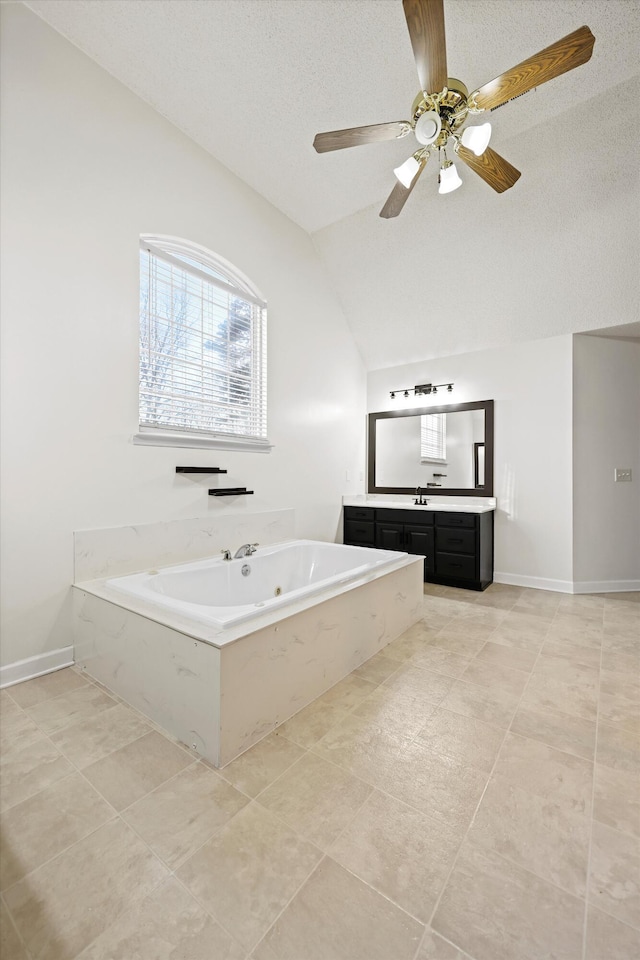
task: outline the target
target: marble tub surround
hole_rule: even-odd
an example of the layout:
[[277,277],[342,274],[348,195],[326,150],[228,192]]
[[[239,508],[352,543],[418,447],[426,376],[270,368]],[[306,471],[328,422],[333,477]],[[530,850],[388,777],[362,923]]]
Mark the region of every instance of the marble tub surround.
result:
[[76,586],[73,592],[74,649],[77,666],[216,766],[237,756],[380,651],[420,618],[422,598],[422,558],[405,556],[386,568],[368,573],[329,592],[314,595],[288,607],[225,630],[170,617],[143,605],[136,610],[116,596],[115,603],[103,581]]
[[405,496],[386,494],[376,494],[361,496],[344,496],[342,500],[342,506],[414,509],[419,512],[430,511],[439,511],[477,513],[483,513],[495,511],[497,507],[497,498],[482,497],[438,496],[430,496],[428,489],[423,490],[423,498],[428,500],[428,504],[414,504],[415,495]]
[[224,549],[234,550],[244,542],[257,542],[263,545],[276,543],[293,537],[295,522],[294,511],[290,509],[253,512],[214,514],[204,517],[90,530],[74,531],[74,582],[84,582],[218,555]]
[[[178,956],[196,960],[539,960],[628,960],[639,955],[640,745],[637,722],[640,694],[629,681],[639,673],[640,604],[610,597],[569,597],[494,583],[482,595],[426,584],[421,621],[243,755],[217,771],[163,734],[149,720],[73,668],[0,691],[1,829],[0,915],[2,960],[167,960]],[[561,688],[528,687],[538,677],[549,679],[544,657],[556,657],[562,644],[566,662],[582,664],[581,651],[598,651],[596,687],[579,667],[572,679],[563,672]],[[474,663],[501,663],[496,647],[506,652],[496,683]],[[595,695],[595,718],[583,717],[581,704]],[[507,669],[523,676],[526,686],[520,695]],[[583,693],[563,701],[567,683]],[[513,650],[535,654],[513,659]]]

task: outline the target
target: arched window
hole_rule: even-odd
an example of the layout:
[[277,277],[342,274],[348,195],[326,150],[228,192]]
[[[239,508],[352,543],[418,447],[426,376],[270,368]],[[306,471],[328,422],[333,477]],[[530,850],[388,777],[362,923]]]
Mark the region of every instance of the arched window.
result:
[[221,446],[244,449],[269,448],[266,432],[266,304],[254,286],[228,262],[196,244],[176,238],[143,235],[140,246],[140,430],[136,442],[189,446]]

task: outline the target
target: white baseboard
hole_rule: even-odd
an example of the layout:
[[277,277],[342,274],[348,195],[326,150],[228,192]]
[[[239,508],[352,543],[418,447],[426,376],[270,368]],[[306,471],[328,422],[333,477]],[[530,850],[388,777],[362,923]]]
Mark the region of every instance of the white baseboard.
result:
[[566,581],[504,573],[494,573],[494,582],[531,588],[571,594],[614,593],[640,591],[640,580],[598,581]]
[[74,661],[74,654],[73,645],[41,654],[0,667],[0,688],[8,687],[29,679],[44,675],[72,665]]
[[506,573],[494,572],[494,582],[518,586],[570,594],[574,592],[572,581],[556,580],[551,579]]
[[574,582],[574,593],[578,594],[597,593],[615,593],[636,591],[640,591],[640,580],[621,580],[617,581],[592,581]]

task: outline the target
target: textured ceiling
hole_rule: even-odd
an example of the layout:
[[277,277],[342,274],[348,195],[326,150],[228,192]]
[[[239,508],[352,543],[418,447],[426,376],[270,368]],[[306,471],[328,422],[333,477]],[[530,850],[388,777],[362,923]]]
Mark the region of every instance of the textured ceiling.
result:
[[[320,156],[311,148],[315,132],[407,118],[418,86],[401,0],[46,0],[27,0],[27,5],[310,233],[373,204],[381,206],[395,182],[391,169],[411,152],[409,140],[371,145]],[[637,0],[444,0],[449,72],[473,89],[585,23],[597,37],[592,61],[491,115],[496,150],[515,136],[543,122],[553,131],[553,121],[573,105],[593,99],[636,73],[640,38]]]
[[492,146],[523,172],[515,187],[500,196],[462,165],[463,188],[445,197],[437,194],[437,164],[429,164],[398,219],[381,221],[377,213],[396,181],[391,170],[411,153],[411,140],[375,144],[319,155],[311,147],[316,132],[407,118],[418,84],[401,0],[27,0],[27,5],[312,235],[368,369],[424,360],[428,379],[427,359],[638,321],[640,310],[638,195],[640,2],[636,0],[444,0],[449,72],[473,89],[586,23],[597,37],[591,61],[491,114]]

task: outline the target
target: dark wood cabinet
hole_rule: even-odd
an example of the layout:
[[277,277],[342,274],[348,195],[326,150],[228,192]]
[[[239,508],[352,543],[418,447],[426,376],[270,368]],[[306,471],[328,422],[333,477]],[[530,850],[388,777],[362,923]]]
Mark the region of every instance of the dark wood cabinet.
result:
[[493,511],[478,513],[451,511],[423,511],[396,508],[344,506],[344,543],[404,552],[425,556],[424,581],[483,591],[493,580]]

